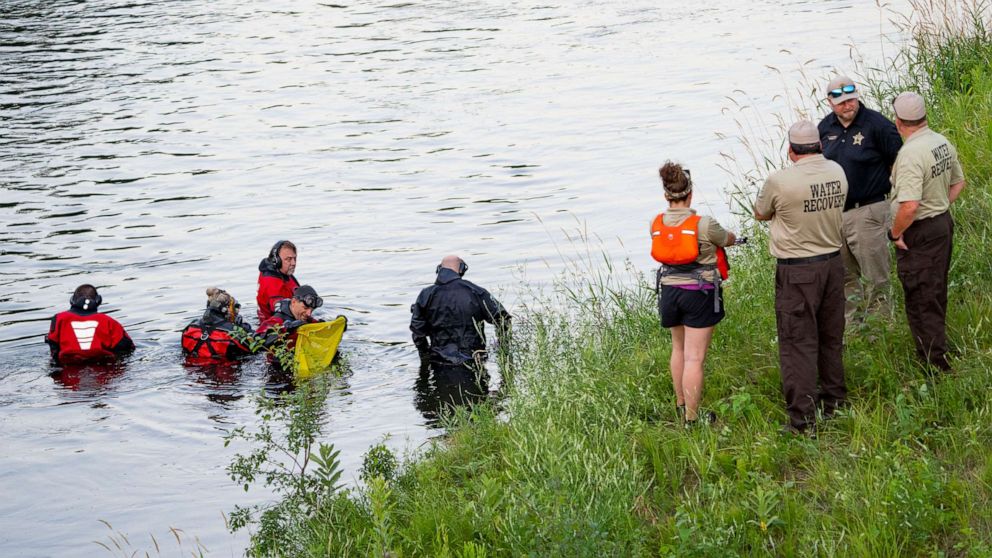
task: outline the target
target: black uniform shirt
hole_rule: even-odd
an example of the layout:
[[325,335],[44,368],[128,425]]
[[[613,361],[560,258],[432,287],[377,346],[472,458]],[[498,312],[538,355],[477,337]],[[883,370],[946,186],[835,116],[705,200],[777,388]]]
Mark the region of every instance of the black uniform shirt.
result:
[[849,187],[844,210],[852,209],[855,204],[880,201],[891,191],[890,172],[902,142],[895,125],[879,112],[866,108],[859,100],[859,109],[852,123],[846,129],[833,112],[819,122],[818,128],[825,158],[838,162],[844,170]]

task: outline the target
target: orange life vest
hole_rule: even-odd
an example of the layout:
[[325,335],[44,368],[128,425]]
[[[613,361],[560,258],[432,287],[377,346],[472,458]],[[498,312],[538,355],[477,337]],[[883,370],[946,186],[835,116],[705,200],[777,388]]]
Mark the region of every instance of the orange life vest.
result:
[[[651,254],[655,260],[668,266],[681,266],[695,263],[699,255],[698,225],[701,217],[693,214],[680,224],[675,226],[668,226],[663,223],[664,213],[657,215],[651,226],[652,245]],[[729,264],[725,251],[722,247],[716,246],[716,268],[722,280],[727,280],[729,273]]]
[[652,244],[651,255],[656,261],[668,265],[683,265],[695,262],[699,254],[698,227],[700,216],[696,215],[691,215],[681,224],[674,226],[666,226],[663,221],[664,213],[657,215],[651,227]]

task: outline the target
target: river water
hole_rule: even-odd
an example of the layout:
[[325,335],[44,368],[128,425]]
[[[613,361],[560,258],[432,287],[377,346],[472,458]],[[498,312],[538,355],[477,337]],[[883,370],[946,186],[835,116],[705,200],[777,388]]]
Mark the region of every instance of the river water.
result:
[[[739,103],[754,105],[770,124],[790,108],[782,96],[804,75],[818,79],[837,67],[849,70],[852,44],[869,60],[881,60],[888,26],[872,1],[850,0],[677,3],[666,0],[339,2],[5,0],[0,6],[0,536],[0,556],[88,556],[106,553],[94,540],[113,546],[103,520],[128,536],[130,548],[151,550],[153,534],[167,554],[177,547],[168,528],[182,529],[185,550],[196,537],[214,556],[241,555],[247,536],[228,534],[221,513],[266,498],[263,488],[244,493],[224,472],[235,450],[222,445],[227,429],[255,423],[250,395],[270,383],[263,363],[254,360],[228,376],[182,366],[177,332],[203,309],[205,287],[222,286],[239,297],[252,317],[257,263],[277,239],[290,238],[300,247],[297,276],[325,297],[325,315],[346,314],[352,323],[342,348],[352,366],[327,401],[325,439],[341,449],[346,481],[353,485],[365,450],[383,439],[399,452],[413,451],[435,435],[429,394],[418,388],[417,358],[407,331],[410,304],[444,253],[461,253],[471,267],[467,277],[493,290],[513,312],[563,269],[562,260],[587,247],[648,271],[645,227],[662,202],[655,169],[666,157],[681,160],[694,170],[697,206],[728,221],[728,175],[719,169]],[[139,348],[121,371],[55,378],[41,337],[76,285],[86,282],[99,286],[108,310],[129,329]]]

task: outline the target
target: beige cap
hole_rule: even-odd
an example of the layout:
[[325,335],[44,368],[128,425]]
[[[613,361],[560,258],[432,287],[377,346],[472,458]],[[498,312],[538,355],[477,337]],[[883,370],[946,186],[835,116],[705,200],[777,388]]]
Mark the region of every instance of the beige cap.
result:
[[817,127],[811,122],[807,120],[800,120],[793,124],[790,128],[788,133],[789,143],[799,145],[806,145],[820,142],[820,136]]
[[[843,75],[839,75],[831,79],[827,86],[826,93],[826,98],[834,105],[839,104],[850,99],[859,99],[859,93],[853,80],[847,76]],[[849,93],[842,93],[836,97],[830,92],[837,90],[841,90],[846,86],[855,86],[855,89]]]
[[904,121],[914,121],[923,119],[926,115],[926,111],[925,102],[922,96],[914,92],[909,91],[899,94],[893,102],[893,107],[896,117]]

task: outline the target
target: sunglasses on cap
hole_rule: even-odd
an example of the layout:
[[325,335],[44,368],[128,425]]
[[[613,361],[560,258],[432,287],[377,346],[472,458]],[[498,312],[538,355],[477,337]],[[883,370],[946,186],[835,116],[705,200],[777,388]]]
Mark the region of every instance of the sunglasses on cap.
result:
[[308,294],[301,297],[294,297],[301,302],[309,309],[316,309],[322,306],[323,300],[319,296]]
[[856,91],[856,85],[851,84],[838,88],[828,91],[828,95],[833,98],[837,98],[845,94],[849,94]]

